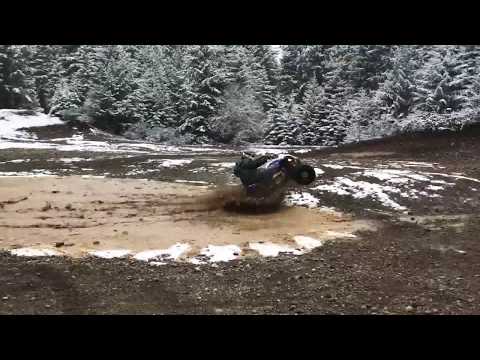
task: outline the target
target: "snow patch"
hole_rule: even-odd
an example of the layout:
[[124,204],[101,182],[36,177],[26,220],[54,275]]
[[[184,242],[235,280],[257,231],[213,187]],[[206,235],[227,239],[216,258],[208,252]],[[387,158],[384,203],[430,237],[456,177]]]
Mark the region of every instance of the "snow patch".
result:
[[92,178],[103,179],[106,177],[103,175],[99,176],[91,175],[82,175],[81,178],[87,179]]
[[17,160],[12,160],[4,162],[5,163],[16,163],[29,162],[32,160],[28,159],[15,159]]
[[36,257],[53,256],[57,256],[62,255],[58,252],[50,249],[44,249],[25,248],[21,248],[17,249],[9,250],[12,255],[28,257]]
[[[127,176],[138,175],[142,174],[158,172],[160,170],[156,169],[148,169],[144,170],[140,169],[135,169],[130,171],[124,174]],[[127,167],[135,167],[135,165],[130,165]]]
[[204,181],[196,181],[182,180],[178,180],[178,179],[174,181],[177,183],[191,183],[198,184],[209,185],[209,183]]
[[303,252],[297,249],[295,249],[287,245],[282,245],[269,242],[265,243],[261,243],[250,243],[249,245],[250,249],[257,251],[261,256],[268,257],[273,257],[277,256],[281,253],[290,253],[296,255],[301,255]]
[[328,230],[327,232],[326,230],[326,235],[327,235],[334,238],[356,238],[357,236],[353,234],[349,233],[345,233],[333,231]]
[[342,163],[345,165],[339,164],[320,164],[321,166],[329,168],[338,170],[343,169],[348,169],[346,168],[353,169],[367,169],[364,167],[353,165],[357,163],[351,163]]
[[0,172],[0,177],[45,177],[54,176],[56,175],[47,170],[34,170],[31,172]]
[[331,183],[333,184],[328,184],[320,185],[316,187],[312,188],[312,190],[318,190],[324,192],[328,192],[335,193],[339,195],[350,195],[351,193],[345,189],[343,188],[341,184]]
[[210,165],[224,168],[232,168],[236,165],[235,164],[234,162],[225,162],[223,163],[213,163]]
[[224,245],[222,246],[210,245],[206,248],[202,249],[200,254],[208,258],[208,262],[227,262],[235,259],[240,256],[241,250],[238,246],[234,245]]
[[437,191],[445,189],[441,186],[429,185],[425,188],[428,190]]
[[316,176],[317,176],[321,175],[325,173],[322,169],[318,168],[314,168],[314,169]]
[[285,199],[285,204],[288,206],[293,206],[297,205],[302,206],[300,205],[305,205],[310,208],[313,208],[318,206],[319,200],[311,194],[306,192],[301,192],[303,193],[293,193],[287,194],[287,195]]
[[424,181],[430,181],[429,177],[423,175],[417,174],[407,170],[385,169],[375,169],[371,170],[367,170],[362,173],[354,173],[356,174],[360,174],[367,177],[374,177],[380,180],[390,182],[388,181],[397,182],[408,182],[411,178],[411,180]]
[[20,115],[25,110],[1,109],[0,112],[0,138],[9,139],[31,138],[32,136],[26,132],[19,130],[25,128],[40,127],[61,124],[65,124],[59,118],[36,112],[31,115]]
[[150,264],[148,265],[157,266],[165,265],[168,263],[156,261],[152,261],[148,263]]
[[293,152],[299,154],[307,153],[313,151],[310,149],[300,149],[302,150],[297,150]]
[[96,257],[104,258],[108,259],[117,258],[121,258],[131,254],[131,250],[122,249],[118,249],[116,250],[102,250],[89,252],[89,255],[90,254]]
[[307,250],[311,250],[324,244],[324,241],[305,236],[294,236],[294,241],[301,247]]
[[190,245],[178,243],[168,248],[161,250],[149,250],[138,253],[134,255],[135,260],[148,261],[154,259],[154,260],[161,259],[167,259],[176,260],[182,255],[190,249]]
[[168,160],[164,160],[160,165],[163,167],[175,167],[182,166],[188,164],[189,164],[194,161],[191,159],[166,159]]
[[446,167],[444,167],[439,165],[440,164],[434,163],[420,162],[408,161],[404,162],[400,161],[396,161],[396,162],[390,164],[389,166],[402,167],[420,167],[427,168],[425,167],[432,168],[437,168],[441,169]]
[[272,148],[255,148],[253,149],[247,149],[248,152],[258,155],[274,154],[278,156],[284,156],[288,155],[288,151],[285,150],[287,149],[281,148],[276,148],[278,149]]
[[431,180],[430,182],[434,184],[450,185],[451,186],[456,185],[453,183],[449,183],[443,180]]
[[75,158],[67,158],[51,159],[47,160],[50,161],[58,161],[66,163],[80,162],[83,161],[91,161],[95,159],[83,158],[77,158],[73,157]]
[[320,185],[314,188],[315,190],[333,192],[342,195],[350,195],[357,199],[371,197],[376,199],[385,206],[402,211],[407,208],[399,204],[390,198],[387,192],[395,192],[397,193],[401,190],[388,186],[383,186],[376,184],[363,181],[353,181],[350,179],[343,177],[336,177],[334,183],[329,185]]
[[322,164],[322,166],[334,169],[343,169],[344,167],[344,166],[336,164]]
[[189,172],[196,173],[204,172],[208,172],[208,169],[205,167],[199,167],[201,168],[190,169]]

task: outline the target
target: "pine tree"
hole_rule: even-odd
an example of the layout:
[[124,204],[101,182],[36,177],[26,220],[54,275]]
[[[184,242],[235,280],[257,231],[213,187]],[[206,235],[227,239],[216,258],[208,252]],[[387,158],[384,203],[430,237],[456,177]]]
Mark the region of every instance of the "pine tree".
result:
[[328,133],[324,131],[327,124],[327,118],[329,113],[326,109],[326,99],[324,89],[319,86],[314,79],[309,82],[304,98],[304,103],[300,105],[302,122],[300,130],[303,145],[312,145],[321,144],[326,137],[330,137]]
[[90,90],[90,95],[94,95],[100,102],[101,111],[96,113],[93,117],[97,119],[101,119],[106,123],[118,122],[122,129],[127,124],[140,120],[141,116],[138,112],[137,105],[133,100],[132,95],[138,87],[138,80],[141,76],[136,59],[132,57],[132,53],[126,51],[125,47],[121,46],[114,47],[106,47],[104,56],[106,60],[100,70],[97,76],[100,81],[92,86]]
[[182,68],[177,69],[176,64],[177,58],[176,49],[168,49],[171,47],[153,46],[148,46],[140,48],[135,54],[131,55],[138,68],[139,75],[136,83],[136,87],[128,97],[128,101],[135,110],[135,116],[141,122],[147,124],[150,128],[161,127],[175,127],[181,122],[181,113],[184,107],[184,100],[181,93],[182,83],[179,79],[181,79]]
[[34,89],[40,106],[45,112],[49,112],[51,107],[51,100],[60,81],[60,75],[57,71],[59,58],[60,58],[64,49],[60,46],[44,45],[35,45],[30,47],[30,55],[27,60],[30,68],[31,68],[31,76],[34,82]]
[[295,105],[293,97],[287,98],[278,95],[276,98],[276,106],[271,109],[267,114],[268,118],[265,129],[266,128],[264,140],[265,144],[272,145],[301,145],[301,140],[299,132],[301,123],[301,119],[299,109]]
[[475,46],[470,45],[460,47],[462,50],[458,57],[461,62],[468,65],[464,69],[468,77],[468,82],[466,85],[466,89],[465,93],[468,98],[468,104],[464,104],[471,109],[479,109],[480,107],[480,46]]
[[278,84],[279,84],[280,69],[275,58],[276,55],[271,46],[265,45],[254,45],[248,47],[250,50],[255,60],[254,63],[260,71],[260,77],[263,83],[262,93],[264,109],[266,112],[273,107],[275,103],[274,99],[277,93]]
[[188,98],[187,112],[179,128],[182,134],[189,133],[193,135],[196,143],[207,143],[210,136],[209,121],[217,112],[219,103],[218,99],[227,84],[225,79],[219,69],[218,62],[220,61],[221,47],[202,45],[188,47],[186,60],[188,68],[187,76],[190,87],[187,94]]
[[66,79],[62,79],[58,84],[51,99],[53,105],[50,109],[49,113],[60,114],[64,114],[65,111],[70,112],[75,112],[79,113],[81,107],[83,103],[79,95],[76,90]]
[[392,69],[386,72],[386,79],[380,86],[378,93],[379,98],[389,110],[393,117],[397,118],[406,116],[411,112],[415,98],[415,83],[414,74],[417,69],[418,60],[417,57],[417,51],[414,47],[406,46],[399,46],[394,49],[392,61]]
[[306,72],[309,80],[315,79],[318,85],[323,85],[325,75],[328,70],[327,65],[330,59],[333,46],[329,45],[314,45],[312,46],[307,46],[305,50],[305,55],[308,65]]
[[387,117],[387,113],[379,96],[375,96],[375,94],[362,89],[353,96],[348,99],[344,108],[348,119],[348,125],[346,129],[346,133],[345,142],[365,140],[385,136],[392,135],[397,130],[396,123],[391,117]]
[[268,69],[262,64],[265,60],[263,51],[259,51],[256,46],[246,47],[245,56],[245,60],[242,65],[239,73],[241,82],[253,90],[258,101],[260,101],[265,112],[275,106],[276,87],[271,81],[269,77],[269,71],[273,71],[272,69]]
[[328,114],[320,127],[321,135],[321,145],[335,145],[341,143],[344,139],[346,135],[346,128],[349,122],[349,114],[345,109],[345,105],[348,100],[354,93],[353,87],[345,80],[341,77],[343,69],[330,62],[327,66],[330,70],[325,74],[324,87],[324,104],[325,110]]
[[30,75],[31,70],[25,60],[29,57],[29,48],[26,46],[22,46],[0,45],[0,107],[15,108],[26,107],[35,108],[38,104],[33,88],[33,81]]
[[283,55],[281,62],[281,67],[279,79],[279,90],[282,95],[287,96],[294,94],[297,103],[301,102],[303,95],[302,87],[309,81],[308,72],[308,60],[305,51],[305,46],[301,45],[289,45],[282,47]]
[[440,114],[461,110],[468,102],[468,89],[471,83],[470,74],[470,64],[461,61],[461,54],[459,48],[439,46],[430,51],[429,58],[421,69],[416,72],[416,80],[419,85],[416,93],[419,109],[425,111],[434,112]]
[[233,85],[225,92],[224,102],[219,110],[219,114],[213,118],[211,122],[212,134],[217,141],[224,143],[233,143],[237,145],[243,142],[256,142],[262,140],[264,131],[265,113],[263,112],[261,103],[256,99],[255,92],[249,86]]
[[363,88],[368,91],[377,90],[380,83],[384,81],[385,74],[391,67],[391,60],[392,47],[383,45],[356,45],[354,46],[346,46],[342,49],[344,58],[348,64],[347,67],[348,79],[354,88],[359,89]]

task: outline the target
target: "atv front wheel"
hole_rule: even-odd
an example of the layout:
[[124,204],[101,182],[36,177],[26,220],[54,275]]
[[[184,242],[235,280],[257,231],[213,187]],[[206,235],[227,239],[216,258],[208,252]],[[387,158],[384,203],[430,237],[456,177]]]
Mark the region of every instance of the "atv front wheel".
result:
[[301,165],[296,171],[294,175],[294,179],[298,184],[303,185],[308,185],[312,183],[316,178],[316,174],[314,168],[308,165]]

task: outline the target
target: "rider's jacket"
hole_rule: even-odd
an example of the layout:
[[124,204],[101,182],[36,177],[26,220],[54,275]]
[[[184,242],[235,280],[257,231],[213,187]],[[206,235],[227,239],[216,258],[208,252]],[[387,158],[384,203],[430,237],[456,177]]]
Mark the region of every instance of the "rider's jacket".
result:
[[245,154],[235,165],[234,170],[234,174],[241,180],[244,185],[249,185],[255,183],[259,175],[258,168],[264,164],[268,161],[268,157],[266,156],[251,157]]

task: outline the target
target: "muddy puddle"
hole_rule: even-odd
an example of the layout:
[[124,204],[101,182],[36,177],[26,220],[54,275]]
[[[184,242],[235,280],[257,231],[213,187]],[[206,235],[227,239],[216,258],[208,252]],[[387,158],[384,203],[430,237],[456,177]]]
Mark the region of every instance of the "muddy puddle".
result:
[[94,251],[127,250],[134,253],[171,248],[180,244],[189,245],[182,257],[197,256],[203,249],[213,246],[233,246],[242,250],[245,255],[251,253],[251,243],[287,245],[298,248],[295,238],[323,240],[353,239],[357,231],[375,229],[375,223],[352,219],[346,215],[329,210],[280,205],[274,208],[251,211],[247,208],[229,207],[224,205],[237,201],[241,196],[241,189],[235,186],[219,188],[143,180],[70,177],[52,177],[39,178],[0,178],[0,248],[9,250],[21,248],[52,249],[58,253],[76,257],[84,256]]

